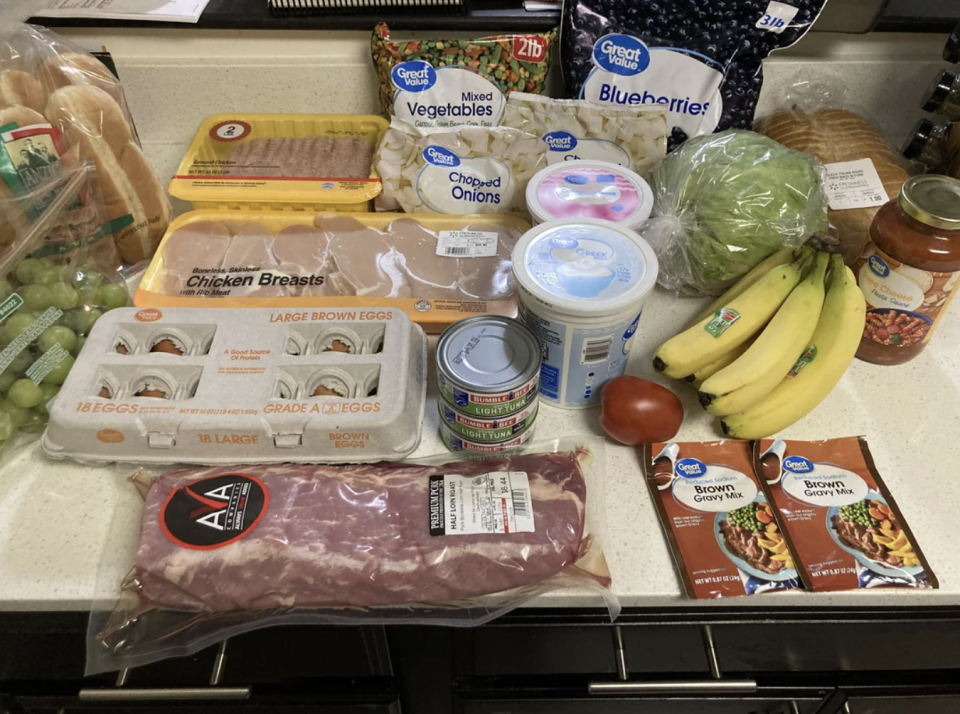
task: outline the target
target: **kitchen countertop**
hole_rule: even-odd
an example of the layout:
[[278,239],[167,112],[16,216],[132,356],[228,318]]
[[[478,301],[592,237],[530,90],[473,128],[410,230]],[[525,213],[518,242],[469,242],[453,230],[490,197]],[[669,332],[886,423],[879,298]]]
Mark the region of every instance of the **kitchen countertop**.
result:
[[[738,606],[960,606],[960,560],[952,544],[960,540],[960,480],[955,480],[960,446],[960,307],[955,307],[941,323],[930,347],[915,361],[899,367],[883,367],[855,361],[838,386],[814,413],[781,434],[790,439],[819,439],[862,434],[868,437],[879,471],[900,506],[942,587],[937,591],[881,590],[827,594],[792,591],[773,595],[717,601],[691,601],[684,596],[652,502],[642,478],[638,450],[607,442],[604,449],[606,512],[603,546],[613,578],[613,589],[623,607]],[[7,456],[0,469],[0,611],[72,611],[112,607],[119,583],[133,563],[141,499],[127,481],[131,467],[87,467],[45,459],[35,443]],[[207,97],[207,89],[182,80],[183,64],[210,67],[200,54],[217,54],[216,67],[255,60],[254,55],[220,43],[183,45],[121,35],[112,45],[148,155],[164,182],[172,175],[192,135],[196,117],[224,110],[218,102],[237,103],[238,98]],[[855,41],[815,39],[791,51],[791,58],[773,65],[786,75],[828,56],[835,71],[857,65],[871,84],[857,88],[893,137],[912,119],[879,112],[885,85],[897,64],[899,80],[929,75],[937,60],[926,45],[906,37],[899,58],[890,52],[880,58],[878,40],[869,37]],[[699,408],[693,390],[653,375],[652,352],[701,308],[702,300],[678,299],[657,288],[646,305],[627,372],[671,386],[682,397],[687,415],[677,441],[720,439],[715,421]],[[565,411],[544,404],[538,421],[539,439],[581,434],[600,435],[595,410]],[[257,74],[255,104],[275,107],[304,67],[280,58]],[[568,590],[549,593],[528,604],[534,607],[602,607],[603,601],[593,592]],[[442,452],[435,410],[428,408],[418,456]],[[363,104],[340,111],[364,111],[373,94],[362,84]],[[437,398],[431,366],[429,404]],[[357,71],[361,52],[349,41],[343,50],[357,53]],[[172,115],[184,121],[177,127],[163,123]],[[760,103],[773,107],[777,100],[769,97]],[[181,51],[187,58],[166,60]],[[275,53],[272,43],[262,51]]]

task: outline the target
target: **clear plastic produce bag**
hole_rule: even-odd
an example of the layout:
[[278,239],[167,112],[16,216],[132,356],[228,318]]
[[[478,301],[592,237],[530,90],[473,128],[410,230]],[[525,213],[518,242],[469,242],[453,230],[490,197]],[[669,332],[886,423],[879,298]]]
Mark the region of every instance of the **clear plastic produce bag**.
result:
[[[0,199],[23,196],[57,163],[72,163],[66,154],[96,164],[106,217],[111,224],[111,239],[125,262],[135,263],[152,256],[171,218],[171,206],[158,179],[141,150],[120,83],[102,62],[45,28],[21,22],[29,13],[29,3],[0,9]],[[0,224],[0,240],[5,230]]]
[[[512,453],[464,459],[450,453],[405,462],[339,466],[285,465],[175,469],[155,478],[143,470],[133,477],[145,498],[134,567],[121,585],[122,595],[113,613],[93,613],[88,636],[87,674],[140,665],[173,656],[184,656],[239,633],[280,624],[428,624],[467,626],[482,624],[542,594],[562,588],[587,588],[602,596],[613,619],[620,612],[601,547],[604,499],[603,443],[586,436],[538,443]],[[111,576],[117,578],[111,549]]]
[[96,172],[92,164],[84,163],[72,169],[61,169],[22,197],[0,199],[0,217],[10,221],[14,215],[20,228],[0,250],[0,445],[24,442],[17,434],[37,435],[45,429],[48,416],[48,405],[64,382],[92,326],[106,310],[127,305],[130,296],[116,269],[104,271],[96,259],[100,243],[111,238],[100,200]]
[[827,229],[827,202],[823,187],[824,168],[816,157],[785,148],[769,138],[749,131],[730,130],[690,139],[665,159],[651,180],[655,203],[654,214],[639,231],[657,253],[660,266],[658,284],[681,294],[718,295],[765,258],[783,247],[799,245],[816,232]]

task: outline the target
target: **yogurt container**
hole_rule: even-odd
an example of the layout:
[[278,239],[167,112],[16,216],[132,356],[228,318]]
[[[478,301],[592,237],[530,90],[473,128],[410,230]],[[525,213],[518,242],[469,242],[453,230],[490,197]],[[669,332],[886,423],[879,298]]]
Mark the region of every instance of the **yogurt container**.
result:
[[538,401],[534,401],[518,412],[504,417],[493,419],[482,419],[463,414],[439,399],[438,406],[441,419],[449,428],[459,436],[468,440],[487,443],[511,440],[533,426],[537,414]]
[[600,387],[607,381],[624,373],[644,302],[657,281],[658,263],[653,249],[633,231],[621,225],[598,219],[582,219],[576,222],[560,219],[538,225],[523,236],[513,251],[513,269],[518,288],[520,318],[533,332],[543,346],[540,379],[540,396],[551,404],[568,408],[589,407],[598,403]]
[[440,434],[442,442],[452,451],[468,451],[482,453],[496,453],[508,451],[522,445],[531,439],[535,430],[534,425],[515,437],[507,441],[485,443],[466,439],[455,433],[445,423],[440,424]]
[[527,184],[526,197],[528,208],[535,224],[559,218],[569,219],[592,218],[607,220],[635,230],[649,218],[653,205],[653,195],[649,184],[634,171],[610,162],[593,160],[573,160],[552,165],[539,171]]
[[536,398],[538,387],[541,349],[534,334],[521,323],[510,318],[490,315],[480,315],[462,320],[448,327],[437,342],[436,358],[439,390],[442,399],[464,415],[489,419],[507,416],[522,410]]

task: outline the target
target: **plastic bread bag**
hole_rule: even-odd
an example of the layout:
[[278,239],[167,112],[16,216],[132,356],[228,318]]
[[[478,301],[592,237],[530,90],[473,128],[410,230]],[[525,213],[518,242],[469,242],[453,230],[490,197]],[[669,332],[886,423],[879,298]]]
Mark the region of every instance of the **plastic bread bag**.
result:
[[543,594],[560,589],[586,589],[601,596],[613,619],[620,612],[601,547],[604,499],[603,443],[594,437],[577,437],[531,445],[511,453],[463,459],[450,453],[404,462],[340,466],[289,465],[174,469],[152,481],[143,470],[131,479],[146,489],[135,564],[121,585],[122,594],[113,613],[93,613],[88,637],[87,674],[91,674],[189,654],[239,633],[279,624],[426,624],[468,626],[483,624]]
[[378,211],[428,212],[450,214],[513,213],[524,217],[528,216],[525,198],[526,185],[536,172],[547,165],[547,145],[536,136],[511,128],[500,127],[491,129],[474,127],[423,136],[411,125],[394,118],[375,155],[375,165],[382,181],[382,193],[374,200]]
[[395,116],[410,123],[423,133],[446,131],[463,126],[497,127],[504,111],[505,97],[515,91],[543,93],[551,61],[551,51],[556,39],[556,30],[540,34],[502,35],[470,40],[444,39],[413,40],[401,42],[392,41],[386,23],[380,23],[375,28],[372,39],[372,58],[379,80],[380,107],[385,118]]
[[579,159],[608,161],[628,168],[639,174],[644,174],[659,165],[666,154],[667,138],[665,113],[654,108],[630,107],[601,107],[582,100],[555,99],[526,93],[514,92],[508,98],[501,126],[514,128],[540,137],[548,146],[547,164]]
[[[46,155],[35,154],[26,158],[30,167],[38,167],[41,161],[60,160],[62,151],[75,151],[81,160],[92,161],[96,166],[107,217],[120,254],[126,262],[135,263],[152,255],[171,218],[171,207],[163,188],[141,150],[119,81],[99,60],[44,28],[12,20],[6,13],[0,20],[0,110],[3,114],[0,124],[0,155],[20,165],[22,146],[10,146],[9,129],[12,122],[21,130],[26,126],[57,129],[60,136],[59,144],[50,146]],[[0,197],[16,194],[16,188],[0,176]]]
[[807,33],[824,6],[827,0],[793,0],[789,3],[735,0],[700,0],[696,2],[637,2],[633,0],[573,0],[564,3],[561,32],[561,64],[567,95],[605,105],[636,106],[660,105],[667,111],[670,151],[689,137],[730,128],[750,129],[763,80],[762,61],[773,51],[793,45]]
[[863,110],[852,104],[838,77],[836,82],[800,80],[789,87],[782,105],[768,115],[757,120],[755,130],[794,150],[812,154],[824,163],[828,178],[829,220],[843,244],[845,262],[851,266],[860,255],[868,239],[869,227],[880,206],[898,195],[902,185],[909,175],[902,165],[899,154]]
[[92,326],[106,310],[127,305],[130,296],[116,271],[103,271],[97,260],[97,247],[110,237],[105,231],[102,205],[98,203],[96,172],[90,163],[62,170],[20,198],[0,200],[0,216],[19,216],[23,221],[12,242],[0,249],[0,443],[4,446],[30,441],[47,426],[48,406],[64,382]]
[[639,231],[657,253],[660,266],[658,284],[679,294],[718,295],[765,258],[783,247],[801,245],[808,237],[827,228],[826,201],[823,186],[823,167],[815,157],[786,148],[767,137],[748,131],[732,130],[690,139],[665,159],[651,180],[655,204],[653,216]]

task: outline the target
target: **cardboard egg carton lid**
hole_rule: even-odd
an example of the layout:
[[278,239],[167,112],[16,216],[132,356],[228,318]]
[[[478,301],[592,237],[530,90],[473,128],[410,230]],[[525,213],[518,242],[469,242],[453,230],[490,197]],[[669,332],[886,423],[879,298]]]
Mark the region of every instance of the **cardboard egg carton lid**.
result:
[[111,311],[98,321],[50,410],[50,423],[41,443],[47,456],[93,463],[114,462],[225,464],[293,462],[298,463],[361,463],[404,458],[419,446],[426,398],[426,335],[400,310],[388,308],[286,309],[123,308]]

